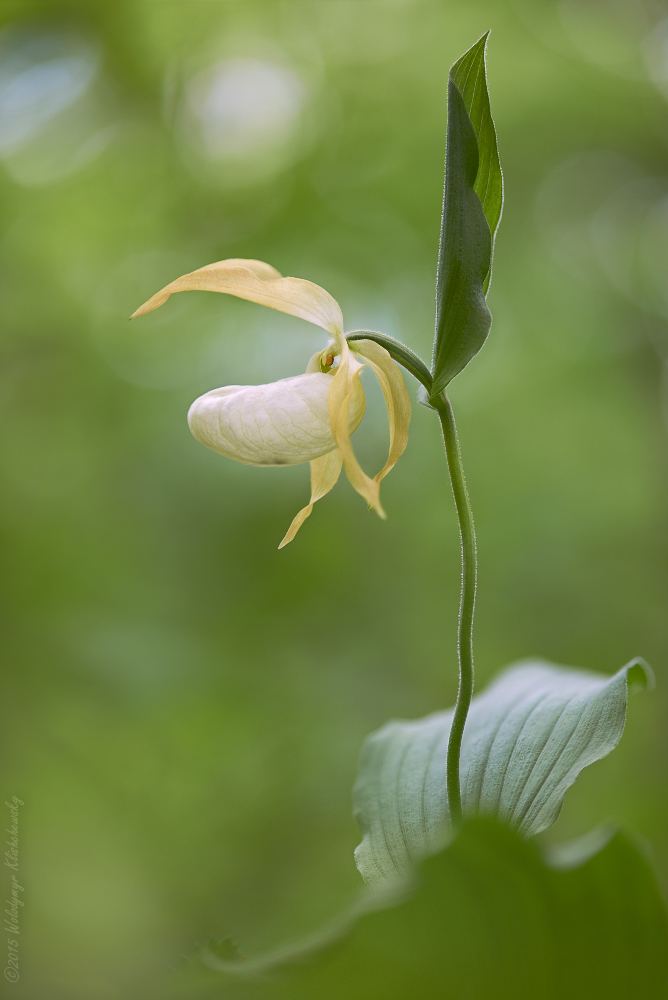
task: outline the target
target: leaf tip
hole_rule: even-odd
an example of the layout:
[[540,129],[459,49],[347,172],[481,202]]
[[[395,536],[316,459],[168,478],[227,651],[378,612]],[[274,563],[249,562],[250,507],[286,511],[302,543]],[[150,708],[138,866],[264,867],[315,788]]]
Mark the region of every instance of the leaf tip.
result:
[[628,662],[623,669],[626,673],[627,685],[629,691],[638,690],[645,690],[649,691],[654,690],[656,684],[654,672],[648,663],[641,657],[637,657]]
[[569,871],[581,867],[606,848],[618,831],[617,825],[609,822],[601,825],[575,839],[556,844],[548,845],[544,852],[545,861],[551,868],[561,871]]

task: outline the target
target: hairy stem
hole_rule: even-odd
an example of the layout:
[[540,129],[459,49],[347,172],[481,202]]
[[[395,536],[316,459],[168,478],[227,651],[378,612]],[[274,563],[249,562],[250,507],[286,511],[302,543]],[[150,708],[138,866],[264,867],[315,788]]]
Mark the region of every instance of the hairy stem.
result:
[[473,693],[474,675],[473,646],[473,624],[476,590],[477,568],[475,533],[471,507],[465,481],[460,449],[452,406],[444,392],[435,400],[430,400],[438,411],[442,428],[450,476],[459,523],[462,558],[461,593],[458,626],[459,687],[448,744],[446,766],[448,803],[451,824],[453,828],[459,825],[462,815],[460,780],[460,758],[463,733]]

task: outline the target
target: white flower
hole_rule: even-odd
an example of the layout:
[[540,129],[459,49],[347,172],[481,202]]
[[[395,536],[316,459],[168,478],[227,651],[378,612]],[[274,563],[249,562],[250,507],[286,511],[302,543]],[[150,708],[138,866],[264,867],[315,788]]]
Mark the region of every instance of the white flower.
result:
[[[328,332],[332,340],[326,348],[313,355],[304,374],[257,386],[229,386],[208,392],[193,402],[188,414],[189,427],[197,440],[220,454],[246,464],[267,467],[311,463],[311,496],[309,504],[296,515],[279,548],[291,541],[317,501],[332,489],[344,464],[349,481],[381,517],[386,517],[379,501],[379,484],[405,450],[411,408],[400,371],[386,350],[371,340],[355,341],[352,350],[343,333],[343,319],[339,305],[324,289],[306,280],[282,276],[271,266],[255,260],[232,259],[205,266],[172,282],[141,306],[132,318],[159,308],[174,291],[207,290],[228,293],[306,319]],[[388,408],[390,443],[389,456],[382,470],[372,480],[362,471],[349,440],[363,418],[365,399],[359,376],[364,365],[369,365],[378,377]]]

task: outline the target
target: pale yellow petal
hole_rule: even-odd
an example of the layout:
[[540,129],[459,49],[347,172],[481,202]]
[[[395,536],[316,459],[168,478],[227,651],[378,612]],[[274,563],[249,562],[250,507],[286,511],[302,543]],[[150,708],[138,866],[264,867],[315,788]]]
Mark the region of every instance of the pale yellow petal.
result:
[[304,279],[289,277],[284,278],[271,266],[255,260],[230,259],[208,265],[183,276],[170,283],[136,310],[131,318],[138,317],[155,309],[164,304],[172,293],[193,290],[214,291],[233,295],[302,318],[322,328],[340,341],[343,325],[341,310],[335,299],[321,287]]
[[333,488],[339,477],[343,461],[341,453],[338,448],[310,462],[311,464],[311,496],[309,504],[305,507],[295,516],[289,529],[279,546],[279,550],[287,545],[295,536],[301,526],[311,513],[315,502],[323,497]]
[[383,347],[371,340],[361,340],[354,343],[354,352],[362,356],[377,376],[385,398],[388,412],[390,442],[388,458],[382,470],[374,477],[378,483],[384,478],[401,456],[406,448],[408,437],[408,427],[411,415],[410,402],[400,369]]
[[342,454],[347,477],[355,489],[383,519],[385,515],[379,499],[379,483],[365,475],[357,460],[350,442],[350,408],[354,396],[362,390],[359,379],[362,366],[345,351],[338,367],[330,388],[328,396],[330,420],[333,436]]

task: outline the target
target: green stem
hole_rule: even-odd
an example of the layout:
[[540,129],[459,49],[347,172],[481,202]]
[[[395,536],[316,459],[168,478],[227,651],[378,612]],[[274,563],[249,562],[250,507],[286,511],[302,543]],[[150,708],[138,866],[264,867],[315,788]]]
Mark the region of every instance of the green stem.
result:
[[452,827],[458,827],[462,817],[460,778],[460,762],[463,733],[473,694],[474,674],[473,647],[473,623],[477,576],[477,565],[474,523],[466,485],[453,411],[445,391],[432,397],[433,379],[425,363],[407,347],[394,339],[373,331],[354,331],[346,336],[350,342],[362,339],[371,339],[385,348],[393,359],[401,364],[419,380],[425,389],[431,406],[438,411],[442,427],[448,464],[460,530],[462,561],[461,592],[458,627],[459,687],[447,749],[446,770],[449,813]]
[[476,590],[477,568],[475,533],[471,507],[466,485],[455,421],[450,401],[444,392],[432,402],[438,412],[442,427],[446,453],[460,530],[462,561],[461,592],[458,627],[459,687],[448,744],[446,765],[448,804],[452,828],[458,827],[462,817],[460,781],[460,758],[463,733],[473,693],[474,675],[473,648],[473,624]]

